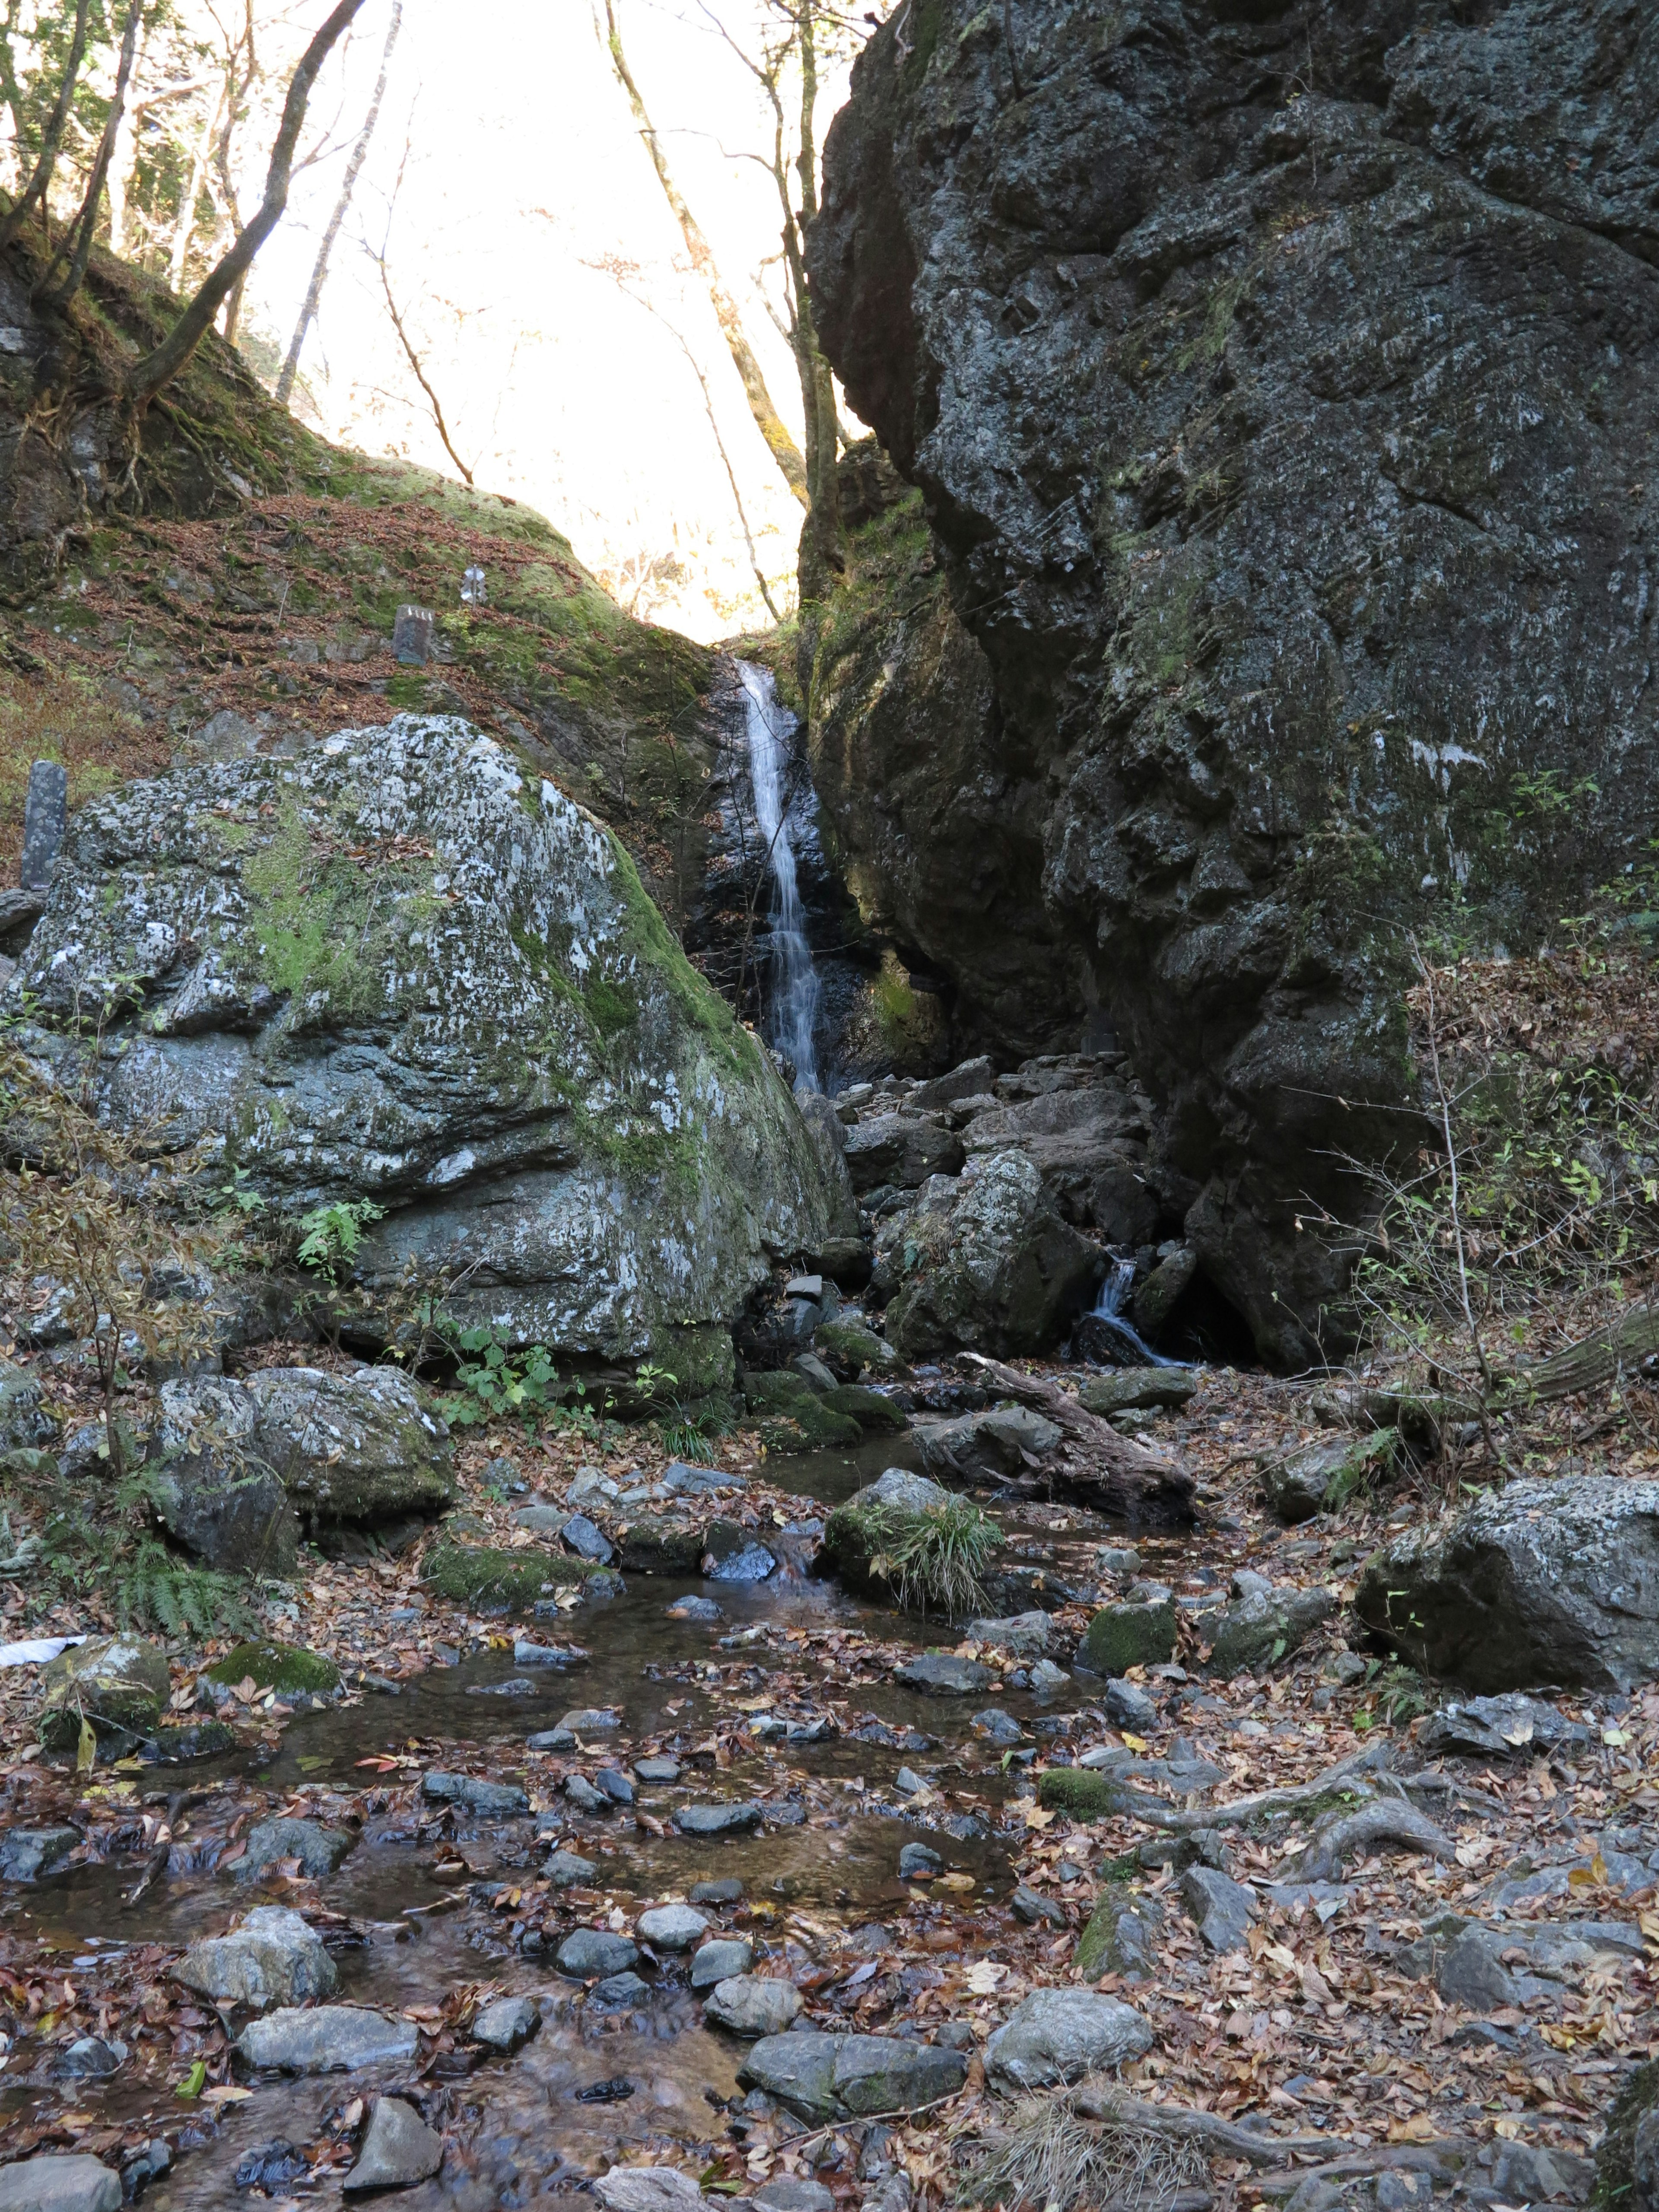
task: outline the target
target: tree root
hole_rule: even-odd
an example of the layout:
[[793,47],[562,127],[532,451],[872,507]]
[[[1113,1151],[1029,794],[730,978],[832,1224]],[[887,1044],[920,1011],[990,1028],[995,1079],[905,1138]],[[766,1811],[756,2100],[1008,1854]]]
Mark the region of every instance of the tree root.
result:
[[1283,1869],[1280,1881],[1312,1881],[1337,1880],[1346,1862],[1384,1842],[1448,1860],[1453,1856],[1454,1844],[1423,1814],[1401,1798],[1378,1796],[1352,1811],[1336,1814],[1320,1823],[1308,1847]]

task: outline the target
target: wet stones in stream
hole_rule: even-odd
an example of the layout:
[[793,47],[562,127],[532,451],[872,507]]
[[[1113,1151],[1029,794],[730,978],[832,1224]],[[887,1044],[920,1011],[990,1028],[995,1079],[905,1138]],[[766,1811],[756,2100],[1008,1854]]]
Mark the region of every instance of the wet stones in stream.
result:
[[988,1687],[992,1679],[990,1670],[976,1661],[945,1653],[927,1652],[899,1665],[894,1671],[895,1681],[933,1695],[944,1696],[969,1694]]
[[249,1912],[240,1925],[225,1936],[210,1938],[191,1947],[173,1969],[174,1979],[216,2004],[243,2006],[258,2011],[270,2006],[293,2007],[332,1993],[338,1977],[322,1941],[298,1911],[275,1906],[260,1906]]
[[1103,1607],[1095,1614],[1077,1655],[1077,1664],[1097,1674],[1121,1678],[1130,1667],[1164,1664],[1173,1659],[1177,1635],[1177,1618],[1171,1591],[1163,1584],[1139,1584],[1129,1601]]
[[80,1832],[68,1825],[41,1827],[15,1827],[0,1837],[0,1880],[19,1882],[33,1882],[60,1868],[81,1845]]
[[615,2169],[593,2183],[594,2192],[608,2212],[698,2212],[703,2202],[701,2188],[695,2178],[673,2167],[642,2166]]
[[678,1599],[665,1608],[666,1617],[672,1620],[711,1622],[721,1620],[726,1617],[724,1610],[715,1601],[691,1594]]
[[804,2002],[799,1991],[787,1981],[745,1974],[720,1981],[704,2003],[705,2020],[743,2038],[758,2039],[777,2036],[790,2029],[803,2010]]
[[901,1848],[897,1870],[901,1880],[928,1880],[942,1873],[945,1863],[939,1854],[926,1844],[917,1842],[908,1842]]
[[443,2158],[443,2139],[403,2099],[384,2095],[376,2101],[359,2158],[342,2185],[347,2195],[380,2189],[409,2187],[437,2172]]
[[279,2008],[248,2024],[233,2046],[249,2066],[301,2074],[349,2071],[387,2061],[408,2059],[415,2056],[419,2038],[413,2022],[392,2019],[372,2008],[346,2006],[321,2006],[307,2009]]
[[682,1834],[701,1838],[712,1838],[750,1832],[760,1826],[768,1808],[756,1802],[747,1801],[725,1802],[704,1800],[678,1808],[673,1815],[674,1826]]
[[514,2051],[532,2033],[539,2021],[539,2009],[534,2000],[526,1996],[503,1996],[481,2008],[473,2019],[470,2031],[473,2041],[505,2056]]
[[635,1776],[644,1784],[658,1785],[672,1785],[680,1779],[683,1771],[679,1762],[671,1755],[648,1755],[635,1761],[634,1770]]
[[598,1872],[598,1863],[562,1848],[554,1852],[546,1862],[543,1870],[551,1887],[556,1889],[586,1886],[592,1882]]
[[900,2038],[791,2032],[766,2037],[754,2044],[738,2077],[743,2087],[763,2091],[813,2126],[870,2114],[914,2111],[956,2094],[965,2081],[968,2060],[959,2052]]
[[1034,1611],[1005,1619],[981,1619],[970,1622],[967,1633],[971,1641],[999,1650],[1005,1650],[1027,1659],[1046,1655],[1051,1636],[1051,1624],[1047,1613]]
[[526,1791],[516,1785],[495,1783],[468,1775],[431,1769],[422,1778],[422,1795],[430,1802],[452,1803],[488,1817],[510,1817],[528,1813],[530,1804]]
[[167,1660],[159,1649],[133,1636],[93,1638],[64,1651],[46,1666],[41,1678],[45,1693],[39,1726],[40,1741],[49,1750],[75,1750],[78,1745],[83,1721],[91,1726],[100,1747],[125,1748],[153,1733],[170,1696],[171,1685]]
[[634,1966],[639,1956],[637,1946],[628,1937],[601,1929],[578,1928],[562,1942],[555,1956],[558,1971],[568,1978],[582,1981],[618,1974]]
[[753,1946],[744,1939],[734,1937],[716,1937],[702,1945],[690,1960],[690,1980],[693,1992],[706,1991],[724,1982],[747,1975],[756,1959]]
[[639,1936],[655,1950],[678,1953],[692,1949],[707,1933],[710,1923],[702,1913],[688,1905],[667,1905],[649,1909],[641,1916],[637,1923]]
[[301,1817],[276,1816],[257,1824],[247,1834],[244,1856],[234,1864],[237,1879],[258,1879],[284,1861],[297,1860],[300,1872],[307,1879],[319,1879],[334,1874],[351,1850],[356,1838],[350,1831],[328,1829]]

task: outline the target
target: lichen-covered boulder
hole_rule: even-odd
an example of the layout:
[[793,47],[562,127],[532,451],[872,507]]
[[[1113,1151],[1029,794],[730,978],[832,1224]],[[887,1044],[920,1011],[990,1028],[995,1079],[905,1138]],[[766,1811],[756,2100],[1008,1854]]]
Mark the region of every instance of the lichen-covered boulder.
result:
[[400,1370],[386,1365],[343,1376],[310,1368],[270,1368],[254,1372],[246,1386],[256,1406],[253,1442],[292,1497],[306,1510],[326,1520],[364,1521],[408,1511],[434,1510],[453,1501],[453,1452],[447,1424],[424,1407],[414,1385]]
[[[776,1253],[812,1249],[830,1231],[830,1200],[815,1148],[769,1059],[686,961],[619,843],[599,822],[494,741],[457,718],[404,716],[382,727],[343,731],[289,758],[247,758],[180,769],[88,804],[71,823],[43,916],[3,1000],[27,1017],[27,1042],[124,1127],[164,1119],[179,1146],[206,1139],[217,1181],[233,1168],[284,1212],[364,1198],[386,1209],[359,1249],[355,1279],[368,1292],[451,1273],[455,1315],[605,1368],[654,1359],[692,1394],[730,1378],[729,1328]],[[96,1048],[82,1026],[88,1006],[103,1017]]]
[[59,1424],[44,1410],[42,1386],[32,1373],[10,1360],[0,1359],[0,1453],[48,1447],[57,1437]]
[[240,1382],[211,1376],[166,1382],[161,1390],[161,1418],[149,1446],[150,1492],[156,1510],[170,1534],[212,1569],[284,1578],[294,1571],[300,1532],[295,1508],[276,1470],[260,1455],[254,1439],[260,1406],[253,1392]]
[[897,1257],[899,1284],[885,1320],[889,1341],[907,1359],[964,1346],[999,1356],[1029,1356],[1052,1350],[1088,1304],[1104,1270],[1101,1250],[1061,1218],[1036,1167],[1022,1152],[1010,1151],[983,1156],[955,1182],[935,1176],[906,1223]]
[[91,1724],[100,1743],[145,1737],[155,1729],[169,1698],[170,1680],[167,1661],[159,1650],[138,1638],[122,1635],[93,1639],[64,1650],[42,1673],[44,1697],[39,1727],[40,1740],[49,1749],[73,1749],[78,1744],[82,1717]]

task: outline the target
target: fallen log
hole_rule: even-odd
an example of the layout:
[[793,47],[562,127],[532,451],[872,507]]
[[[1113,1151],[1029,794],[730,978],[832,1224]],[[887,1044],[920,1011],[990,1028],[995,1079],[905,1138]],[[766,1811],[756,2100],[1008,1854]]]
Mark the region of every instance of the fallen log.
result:
[[1065,1443],[1053,1474],[1081,1503],[1134,1525],[1161,1527],[1185,1524],[1194,1518],[1194,1479],[1175,1462],[1121,1435],[1106,1419],[1090,1413],[1051,1378],[1027,1375],[984,1355],[972,1352],[963,1355],[980,1372],[988,1389],[1040,1413],[1060,1430]]

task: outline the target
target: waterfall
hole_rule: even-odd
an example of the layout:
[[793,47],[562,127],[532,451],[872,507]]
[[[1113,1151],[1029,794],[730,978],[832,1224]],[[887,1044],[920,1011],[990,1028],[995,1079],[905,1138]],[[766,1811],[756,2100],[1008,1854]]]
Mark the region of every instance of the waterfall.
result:
[[1125,1260],[1114,1261],[1090,1317],[1103,1323],[1126,1340],[1148,1365],[1176,1366],[1187,1364],[1158,1353],[1147,1345],[1121,1312],[1134,1278],[1134,1261]]
[[817,1090],[819,1082],[815,1033],[821,995],[820,983],[803,927],[795,849],[791,826],[787,775],[795,719],[776,700],[775,680],[769,671],[739,661],[736,665],[745,695],[747,750],[756,815],[773,884],[769,942],[769,989],[767,994],[771,1041],[795,1066],[797,1090]]

